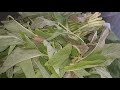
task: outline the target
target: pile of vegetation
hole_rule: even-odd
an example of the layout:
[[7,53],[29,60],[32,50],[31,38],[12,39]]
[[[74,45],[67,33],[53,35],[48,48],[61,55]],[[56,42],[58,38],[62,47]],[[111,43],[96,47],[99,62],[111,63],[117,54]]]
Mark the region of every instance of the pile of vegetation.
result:
[[119,40],[110,29],[110,24],[105,22],[102,18],[100,12],[45,12],[19,12],[20,16],[15,20],[12,16],[8,16],[5,21],[1,21],[2,25],[0,27],[0,77],[3,78],[107,78],[120,77],[119,72],[120,74],[119,62],[120,54],[120,45]]

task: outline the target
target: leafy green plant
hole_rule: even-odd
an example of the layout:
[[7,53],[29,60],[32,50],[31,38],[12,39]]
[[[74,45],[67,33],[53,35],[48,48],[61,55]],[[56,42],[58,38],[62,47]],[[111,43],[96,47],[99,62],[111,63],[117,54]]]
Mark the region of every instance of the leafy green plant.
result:
[[114,68],[117,69],[117,65],[114,61],[120,57],[119,53],[120,51],[119,39],[111,31],[109,23],[105,23],[105,21],[100,17],[101,13],[97,12],[91,13],[93,12],[85,12],[87,13],[79,12],[19,12],[20,16],[16,21],[12,16],[8,16],[6,21],[2,21],[3,25],[1,25],[0,30],[0,77],[3,78],[93,78],[91,77],[98,78],[106,78],[119,77],[119,68],[115,73]]

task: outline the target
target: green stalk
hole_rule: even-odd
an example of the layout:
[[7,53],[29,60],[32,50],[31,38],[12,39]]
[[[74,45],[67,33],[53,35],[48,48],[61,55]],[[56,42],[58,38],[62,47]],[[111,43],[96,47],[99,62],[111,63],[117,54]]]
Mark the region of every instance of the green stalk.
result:
[[68,32],[65,34],[70,34],[78,38],[86,45],[86,44],[83,39],[78,36],[72,32],[67,28],[60,23],[59,24],[60,26]]

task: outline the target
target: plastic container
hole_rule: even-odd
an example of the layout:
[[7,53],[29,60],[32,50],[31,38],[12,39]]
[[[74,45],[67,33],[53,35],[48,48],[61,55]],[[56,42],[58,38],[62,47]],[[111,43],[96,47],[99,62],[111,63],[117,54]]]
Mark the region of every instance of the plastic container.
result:
[[120,39],[120,12],[102,12],[102,16],[103,18],[106,22],[110,23],[112,31],[116,34],[119,39]]

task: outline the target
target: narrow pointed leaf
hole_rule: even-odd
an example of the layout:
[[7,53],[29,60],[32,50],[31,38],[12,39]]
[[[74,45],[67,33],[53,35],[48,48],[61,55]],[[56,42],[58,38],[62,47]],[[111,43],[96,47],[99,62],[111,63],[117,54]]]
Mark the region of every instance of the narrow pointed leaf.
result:
[[33,60],[37,66],[39,68],[40,72],[44,78],[49,78],[50,76],[46,69],[44,68],[38,60],[39,59],[35,58]]
[[9,55],[8,56],[6,60],[5,60],[1,68],[0,69],[0,74],[3,73],[10,68],[15,65],[25,60],[26,60],[36,57],[41,56],[45,56],[37,50],[33,49],[27,49],[17,48]]
[[12,20],[4,24],[4,27],[8,30],[13,33],[18,33],[19,35],[20,32],[24,32],[28,37],[32,38],[32,36],[36,35],[29,30],[16,21],[14,20]]
[[96,72],[99,74],[100,74],[101,78],[112,78],[112,77],[109,72],[110,71],[106,71],[108,70],[104,67],[95,67]]
[[0,36],[0,44],[1,42],[0,47],[5,46],[15,45],[19,45],[23,43],[24,42],[20,39],[14,36]]
[[32,64],[31,59],[30,59],[20,62],[20,66],[22,69],[27,79],[28,78],[35,78],[36,77],[35,74],[34,69]]
[[72,49],[72,45],[70,44],[66,45],[63,49],[60,50],[56,53],[49,59],[47,63],[53,66],[57,66],[58,67],[67,59],[68,59]]

